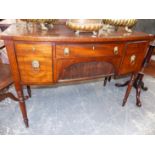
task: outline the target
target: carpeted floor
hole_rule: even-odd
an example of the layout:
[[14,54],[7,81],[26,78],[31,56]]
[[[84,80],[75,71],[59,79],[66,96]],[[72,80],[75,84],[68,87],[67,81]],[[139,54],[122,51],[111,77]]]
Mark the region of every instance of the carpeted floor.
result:
[[[130,95],[126,106],[124,107],[121,106],[123,97],[125,92],[125,88],[117,88],[113,85],[117,82],[113,80],[105,86],[107,87],[103,87],[103,83],[101,80],[79,84],[73,85],[60,86],[55,88],[36,88],[32,89],[32,98],[26,101],[29,120],[30,127],[28,129],[24,126],[19,108],[17,103],[8,99],[0,102],[0,134],[36,134],[49,134],[53,135],[57,134],[61,135],[76,134],[80,135],[87,134],[87,135],[98,134],[155,134],[155,79],[147,76],[145,76],[145,83],[150,89],[146,92],[142,92],[141,98],[143,106],[140,108],[136,107],[135,102],[135,90],[133,89]],[[117,81],[123,82],[127,79],[122,79]],[[14,92],[13,86],[10,90]]]

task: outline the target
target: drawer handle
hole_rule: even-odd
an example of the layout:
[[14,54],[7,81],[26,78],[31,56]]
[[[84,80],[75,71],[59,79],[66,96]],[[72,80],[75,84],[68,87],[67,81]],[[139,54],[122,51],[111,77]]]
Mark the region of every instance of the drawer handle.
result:
[[92,46],[92,50],[94,51],[95,50],[95,46]]
[[136,55],[132,55],[130,58],[130,64],[133,65],[135,64],[136,60]]
[[38,69],[40,66],[40,64],[38,60],[33,60],[32,62],[32,66],[34,69]]
[[69,48],[64,48],[64,55],[69,55],[70,52]]
[[35,47],[32,47],[32,51],[34,52],[36,50]]
[[115,46],[113,51],[114,53],[114,55],[118,55],[118,48],[119,47]]

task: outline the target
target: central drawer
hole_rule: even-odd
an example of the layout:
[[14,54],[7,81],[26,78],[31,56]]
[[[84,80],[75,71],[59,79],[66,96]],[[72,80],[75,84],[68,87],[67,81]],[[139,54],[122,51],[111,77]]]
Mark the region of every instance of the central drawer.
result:
[[114,44],[66,44],[56,45],[56,58],[68,58],[85,57],[95,57],[112,56],[121,56],[123,51],[124,44],[121,44],[118,43]]

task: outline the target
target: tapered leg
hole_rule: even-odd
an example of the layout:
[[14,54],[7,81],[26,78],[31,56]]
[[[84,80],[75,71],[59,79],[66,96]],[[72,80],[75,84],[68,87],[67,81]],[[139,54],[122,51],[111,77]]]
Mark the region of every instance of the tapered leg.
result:
[[30,86],[27,85],[27,91],[30,98],[31,96],[31,90]]
[[109,77],[105,77],[104,81],[103,86],[106,86],[108,78]]
[[109,76],[108,79],[109,83],[111,80],[111,76]]
[[137,76],[133,73],[131,77],[130,81],[127,88],[123,102],[122,106],[125,106],[126,103],[129,95],[130,93],[135,80],[135,76]]
[[134,83],[136,90],[136,105],[139,107],[141,107],[141,103],[140,98],[141,90],[144,85],[143,80],[144,74],[140,73],[139,73],[135,81],[135,85]]
[[103,86],[106,86],[108,80],[109,83],[111,80],[111,76],[107,77],[105,77],[103,84]]
[[25,102],[25,98],[23,93],[22,86],[18,84],[15,84],[16,91],[18,96],[20,109],[22,113],[23,119],[26,127],[30,127],[29,126],[27,115],[27,112]]
[[136,105],[139,107],[141,107],[140,95],[141,91],[141,86],[139,85],[136,90]]

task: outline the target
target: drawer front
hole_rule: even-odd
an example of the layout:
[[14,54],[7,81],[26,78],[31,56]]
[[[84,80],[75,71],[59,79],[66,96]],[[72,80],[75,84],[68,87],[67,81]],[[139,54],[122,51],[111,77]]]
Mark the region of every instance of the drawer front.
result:
[[147,51],[148,43],[146,42],[138,42],[140,43],[135,43],[127,44],[126,46],[126,50],[125,55],[123,59],[121,66],[120,64],[119,74],[125,74],[133,72],[137,72],[140,71],[144,59]]
[[70,45],[72,44],[68,44],[64,45],[56,45],[56,58],[68,58],[85,57],[94,57],[111,56],[121,56],[122,54],[124,45],[122,44],[78,44]]
[[51,47],[50,43],[22,43],[16,42],[15,45],[16,52],[19,69],[22,83],[30,84],[39,84],[50,83],[53,81],[52,68],[52,45]]
[[23,56],[27,55],[32,56],[44,56],[51,57],[52,50],[52,46],[48,43],[44,43],[46,44],[42,43],[38,44],[28,43],[15,43],[15,47],[17,56]]
[[130,43],[126,45],[126,52],[127,56],[129,54],[139,53],[142,53],[146,51],[146,47],[148,46],[148,42],[144,41],[140,42]]
[[51,57],[29,57],[28,55],[26,56],[18,56],[17,59],[20,73],[21,79],[22,82],[25,83],[36,84],[40,84],[49,83],[53,81],[52,70],[52,62]]

